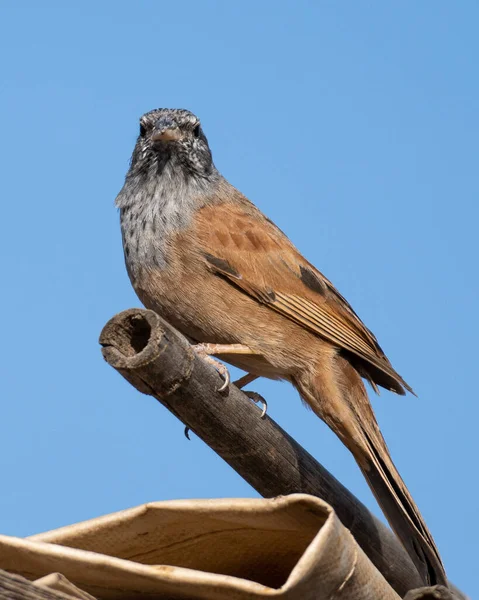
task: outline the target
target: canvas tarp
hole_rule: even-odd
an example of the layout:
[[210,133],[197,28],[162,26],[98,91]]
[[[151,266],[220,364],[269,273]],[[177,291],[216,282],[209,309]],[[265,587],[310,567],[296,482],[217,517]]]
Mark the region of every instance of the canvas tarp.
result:
[[88,595],[105,600],[164,599],[252,600],[261,598],[359,600],[398,600],[398,596],[372,564],[328,504],[312,496],[297,494],[273,499],[180,500],[151,503],[27,538],[0,536],[0,568],[62,591],[72,597],[88,599]]

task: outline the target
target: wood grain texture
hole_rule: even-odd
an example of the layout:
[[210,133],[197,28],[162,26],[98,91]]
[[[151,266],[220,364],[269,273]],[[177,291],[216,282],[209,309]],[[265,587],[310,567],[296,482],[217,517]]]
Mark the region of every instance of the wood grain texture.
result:
[[0,570],[0,600],[71,600],[72,596],[37,586],[28,580],[20,576],[16,575]]

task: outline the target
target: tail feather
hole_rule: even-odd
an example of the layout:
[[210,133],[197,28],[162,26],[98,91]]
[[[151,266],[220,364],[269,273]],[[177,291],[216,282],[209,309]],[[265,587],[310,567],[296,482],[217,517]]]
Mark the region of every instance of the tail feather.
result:
[[357,381],[343,392],[355,417],[356,430],[363,442],[350,448],[367,482],[390,525],[407,551],[427,585],[447,584],[444,568],[438,550],[426,524],[408,489],[395,466],[390,455],[388,448],[379,428],[364,385],[355,372]]
[[426,585],[447,584],[444,568],[435,543],[417,507],[393,462],[384,439],[380,431],[363,382],[359,373],[345,358],[336,355],[328,367],[323,358],[309,375],[293,379],[302,397],[317,415],[337,434],[353,455],[366,480],[391,527],[408,553]]
[[378,503],[383,511],[388,521],[415,564],[426,584],[431,585],[441,584],[447,585],[444,569],[437,547],[416,505],[390,457],[385,442],[381,439],[379,451],[377,439],[374,443],[365,432],[365,436],[370,452],[367,458],[358,463],[363,474]]

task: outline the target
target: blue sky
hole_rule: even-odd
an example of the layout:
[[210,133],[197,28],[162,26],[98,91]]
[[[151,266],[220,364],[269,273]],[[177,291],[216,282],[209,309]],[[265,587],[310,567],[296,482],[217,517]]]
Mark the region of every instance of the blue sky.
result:
[[[419,399],[383,393],[372,402],[393,457],[438,542],[450,578],[470,595],[477,591],[476,577],[478,476],[477,317],[479,80],[477,73],[479,7],[475,1],[409,0],[400,3],[311,1],[102,1],[3,2],[0,7],[0,48],[2,59],[0,114],[2,181],[2,343],[0,347],[0,466],[4,488],[0,498],[0,532],[13,535],[28,535],[153,500],[181,498],[255,496],[255,492],[194,435],[188,443],[179,422],[151,398],[140,395],[102,360],[97,340],[103,324],[116,312],[139,304],[126,277],[114,198],[122,185],[142,113],[157,107],[187,107],[201,117],[218,168],[289,235],[303,253],[336,284],[380,341],[396,368],[415,389]],[[287,384],[260,381],[253,387],[269,400],[269,413],[376,513],[380,512],[349,453],[326,427],[301,405],[296,392]]]

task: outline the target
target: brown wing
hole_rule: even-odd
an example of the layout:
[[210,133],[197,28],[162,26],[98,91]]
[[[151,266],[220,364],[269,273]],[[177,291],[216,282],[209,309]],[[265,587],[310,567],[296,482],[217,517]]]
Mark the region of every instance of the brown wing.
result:
[[377,384],[404,395],[403,385],[410,392],[415,393],[393,368],[373,335],[365,326],[347,302],[328,280],[305,259],[279,229],[252,205],[228,205],[205,206],[197,215],[196,230],[204,258],[212,271],[226,279],[247,294],[305,328],[326,339],[347,353],[351,361],[361,374],[373,384]]

